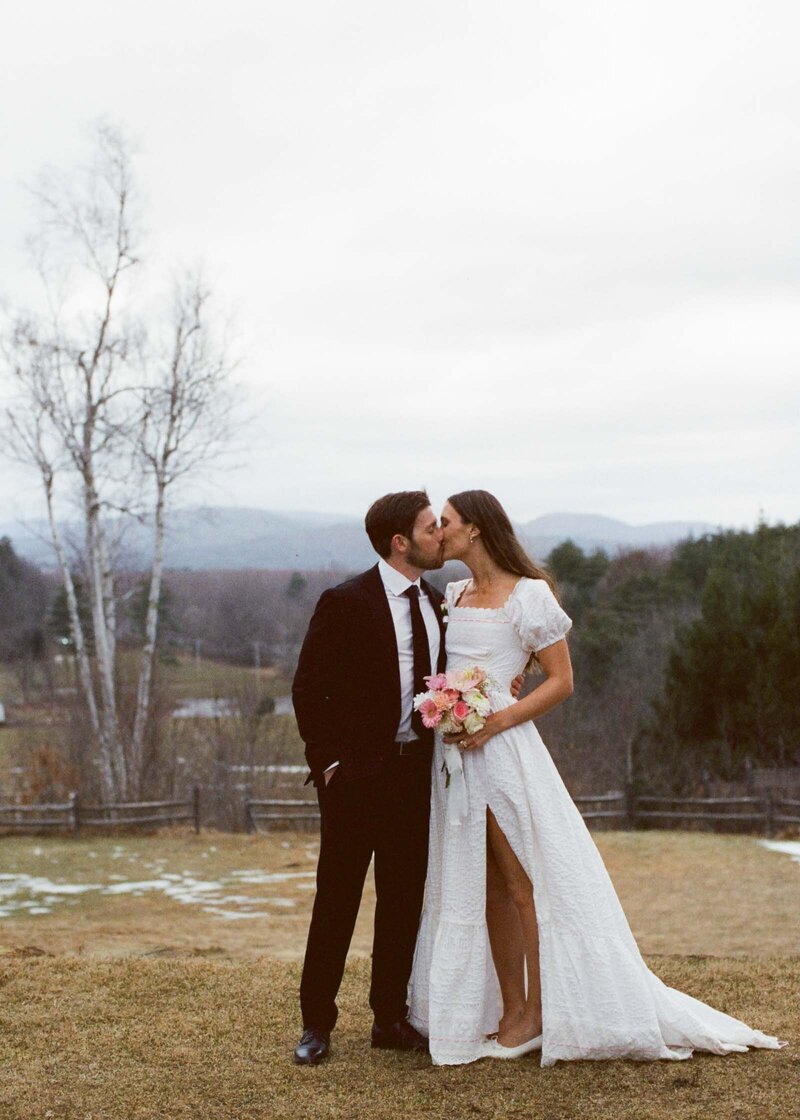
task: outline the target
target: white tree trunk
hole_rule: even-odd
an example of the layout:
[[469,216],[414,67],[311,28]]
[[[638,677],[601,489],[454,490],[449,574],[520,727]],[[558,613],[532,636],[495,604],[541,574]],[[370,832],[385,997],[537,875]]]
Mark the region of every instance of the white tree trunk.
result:
[[86,541],[88,577],[95,643],[95,655],[101,702],[101,740],[112,761],[115,789],[115,798],[125,798],[127,791],[127,775],[123,748],[120,739],[116,708],[115,679],[115,668],[113,656],[113,643],[110,639],[106,611],[103,554],[103,536],[99,513],[99,501],[90,481],[84,480],[84,501],[87,532]]
[[79,614],[78,604],[74,584],[55,517],[53,503],[52,484],[45,481],[45,492],[51,535],[64,586],[80,679],[93,732],[102,745],[100,756],[100,770],[105,796],[113,798],[115,794],[115,787],[111,757],[103,742],[97,703],[89,658]]
[[155,513],[154,559],[152,565],[145,623],[145,641],[142,651],[138,683],[136,708],[131,748],[131,779],[136,797],[141,784],[144,752],[144,739],[149,710],[154,660],[156,645],[163,569],[165,524],[164,516],[165,504],[165,484],[159,480]]

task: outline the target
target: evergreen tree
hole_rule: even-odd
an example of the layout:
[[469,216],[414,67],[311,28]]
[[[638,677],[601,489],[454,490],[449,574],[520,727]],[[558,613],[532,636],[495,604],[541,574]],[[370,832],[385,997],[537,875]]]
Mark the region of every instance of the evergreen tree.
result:
[[0,659],[37,659],[44,655],[44,644],[43,626],[47,600],[47,586],[44,578],[37,568],[17,555],[9,538],[4,536],[0,541]]
[[703,578],[699,617],[679,629],[666,669],[663,693],[655,708],[656,717],[646,729],[646,736],[663,763],[671,764],[678,785],[702,771],[730,781],[741,777],[747,760],[763,766],[800,765],[800,527],[760,526],[752,533],[726,533],[683,544],[677,551],[672,570],[673,583],[692,588]]

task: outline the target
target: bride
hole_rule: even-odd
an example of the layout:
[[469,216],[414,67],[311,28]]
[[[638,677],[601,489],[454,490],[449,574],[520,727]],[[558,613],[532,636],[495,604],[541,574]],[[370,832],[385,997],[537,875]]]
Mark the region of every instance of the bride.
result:
[[[437,735],[433,774],[428,878],[409,991],[409,1020],[428,1037],[434,1064],[464,1064],[483,1057],[514,1058],[541,1048],[543,1067],[566,1059],[685,1059],[696,1049],[722,1054],[754,1047],[778,1048],[779,1041],[666,985],[646,968],[599,853],[532,721],[572,694],[572,669],[565,639],[572,623],[558,603],[551,578],[527,557],[502,506],[490,493],[478,490],[453,495],[443,508],[444,559],[462,559],[473,578],[447,585],[447,670],[480,665],[493,679],[492,712],[481,732],[446,741]],[[544,679],[530,695],[515,703],[507,687],[531,658],[539,665]]]

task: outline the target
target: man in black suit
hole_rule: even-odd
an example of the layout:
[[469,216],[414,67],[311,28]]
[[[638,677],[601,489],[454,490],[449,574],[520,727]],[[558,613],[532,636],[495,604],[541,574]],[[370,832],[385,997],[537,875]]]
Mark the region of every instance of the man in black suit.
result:
[[422,677],[444,669],[445,659],[441,595],[421,578],[423,571],[442,567],[442,533],[424,490],[385,495],[370,507],[364,525],[380,560],[374,568],[323,593],[317,605],[302,648],[293,687],[294,706],[321,812],[321,840],[315,899],[301,984],[303,1035],[293,1055],[299,1064],[316,1064],[327,1057],[337,1014],[336,1000],[370,862],[374,854],[376,897],[370,1002],[374,1017],[371,1040],[374,1047],[427,1051],[427,1040],[408,1023],[406,997],[426,878],[433,734],[413,711],[413,696],[426,688]]

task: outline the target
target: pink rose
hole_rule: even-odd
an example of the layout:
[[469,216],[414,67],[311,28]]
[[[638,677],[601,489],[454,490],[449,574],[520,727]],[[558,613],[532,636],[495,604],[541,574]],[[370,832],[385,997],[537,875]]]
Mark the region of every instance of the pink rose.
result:
[[441,694],[444,698],[446,702],[446,708],[449,709],[459,700],[460,695],[459,691],[455,689],[445,688]]
[[466,692],[480,685],[485,679],[486,676],[485,671],[477,667],[456,670],[448,674],[448,682],[451,688],[455,688],[462,692]]
[[425,677],[424,680],[429,689],[435,691],[436,691],[448,688],[447,675],[443,673]]
[[470,714],[471,709],[469,704],[462,700],[459,700],[452,706],[451,713],[454,719],[461,722]]
[[424,701],[419,705],[419,709],[423,723],[426,728],[433,728],[437,726],[441,719],[442,715],[436,704],[435,700],[429,699]]

